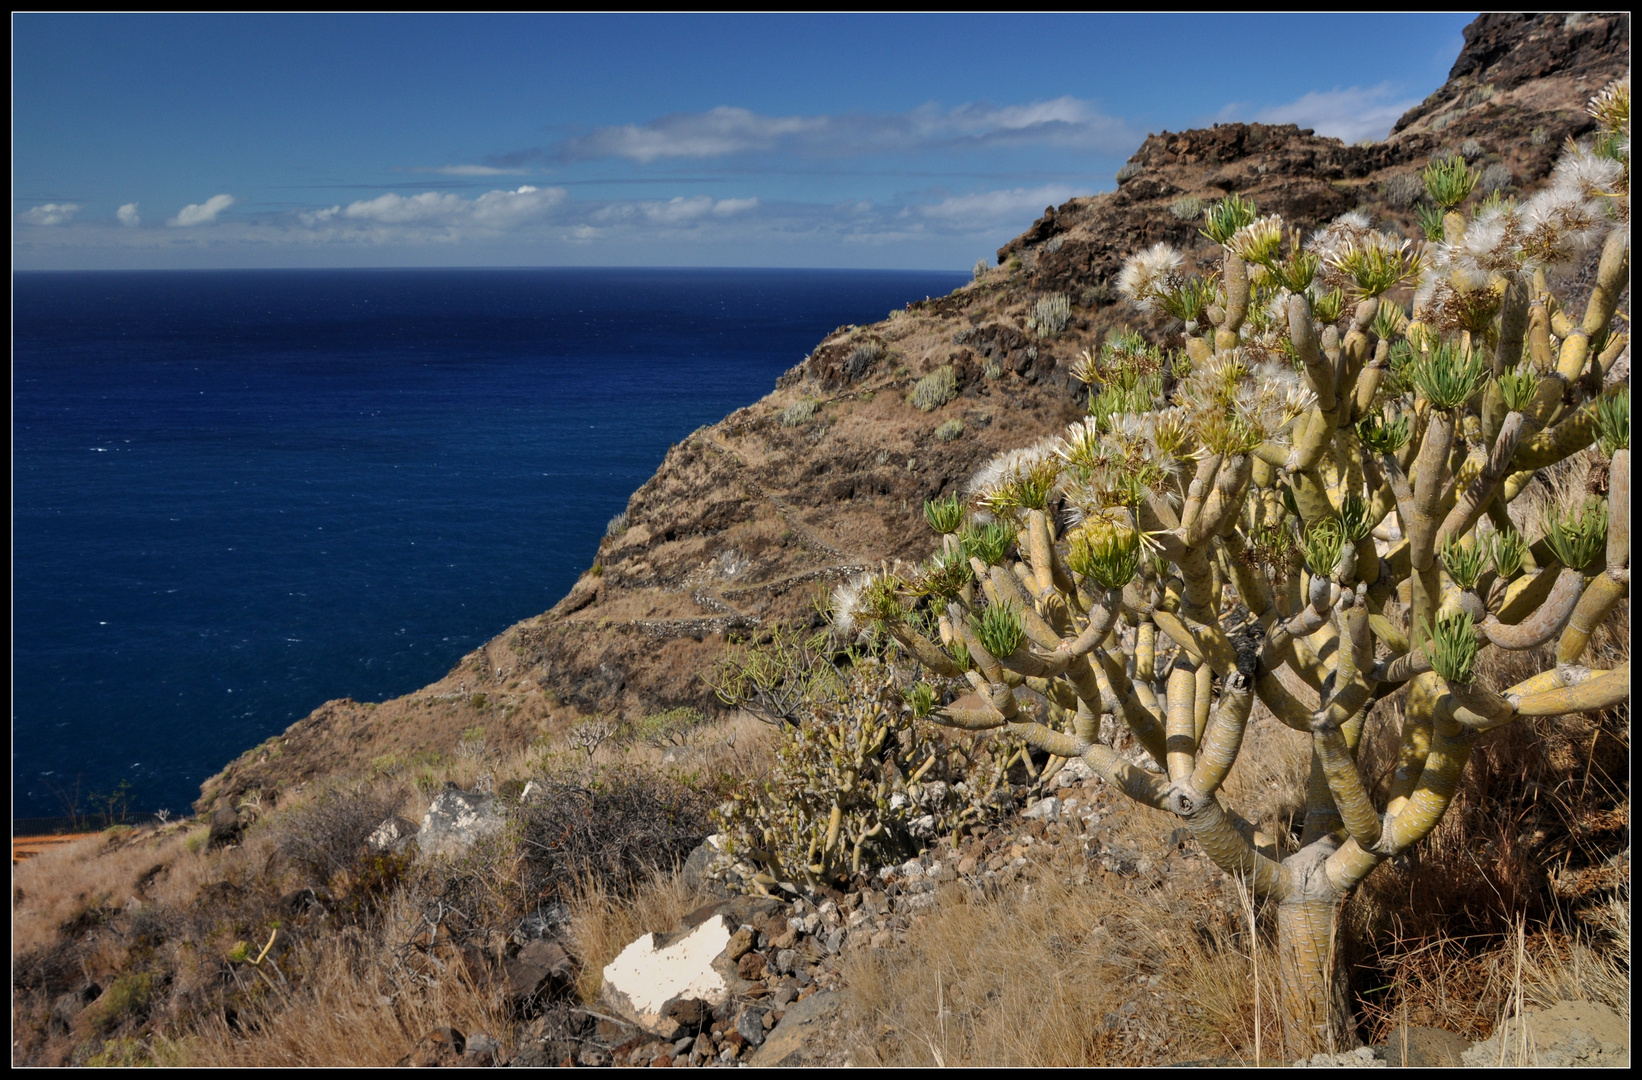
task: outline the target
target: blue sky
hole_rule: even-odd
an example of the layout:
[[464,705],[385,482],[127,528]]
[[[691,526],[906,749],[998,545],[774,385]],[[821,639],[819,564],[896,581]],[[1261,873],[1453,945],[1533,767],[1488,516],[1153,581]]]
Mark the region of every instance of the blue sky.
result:
[[1113,188],[1113,174],[1147,134],[1231,120],[1294,122],[1352,141],[1385,136],[1397,116],[1440,85],[1458,53],[1470,14],[1323,16],[14,16],[13,250],[16,269],[197,268],[287,266],[646,265],[965,268],[1026,227],[1049,204]]

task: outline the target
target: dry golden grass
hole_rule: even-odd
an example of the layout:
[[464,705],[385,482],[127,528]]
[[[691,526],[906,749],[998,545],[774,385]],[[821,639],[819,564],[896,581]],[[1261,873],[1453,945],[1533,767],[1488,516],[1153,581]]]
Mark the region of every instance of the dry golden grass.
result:
[[1478,950],[1476,943],[1434,935],[1423,940],[1394,943],[1388,952],[1392,975],[1384,992],[1363,1003],[1363,1034],[1380,1041],[1402,1024],[1437,1027],[1480,1040],[1491,1035],[1498,1021],[1519,1002],[1532,1009],[1547,1009],[1562,1001],[1587,1000],[1606,1005],[1628,1020],[1630,1013],[1629,942],[1630,924],[1628,894],[1603,904],[1591,924],[1569,930],[1559,926],[1528,927],[1525,919],[1518,922],[1524,938],[1520,954],[1515,933],[1491,935],[1486,947]]
[[[49,945],[58,935],[58,927],[89,910],[104,907],[122,907],[135,898],[140,902],[168,888],[167,876],[178,863],[196,861],[186,850],[182,828],[175,826],[157,831],[147,830],[112,839],[101,835],[49,850],[13,868],[13,956]],[[139,883],[156,866],[163,868],[140,890]]]
[[[168,1058],[194,1066],[239,1067],[295,1066],[390,1067],[401,1061],[427,1032],[440,1027],[454,1027],[469,1035],[482,1031],[501,1041],[507,1053],[511,1029],[500,994],[475,985],[461,974],[460,964],[450,964],[444,973],[421,974],[393,962],[372,943],[341,934],[301,947],[288,964],[301,980],[290,980],[273,965],[236,965],[231,975],[244,987],[260,994],[260,1007],[239,1015],[236,1032],[219,1016],[210,1017],[192,1033],[165,1046]],[[400,911],[387,917],[411,918],[412,913]]]
[[680,871],[658,874],[626,896],[615,893],[598,880],[584,880],[571,903],[570,939],[573,951],[582,964],[577,988],[584,1001],[595,1001],[601,992],[603,968],[640,935],[653,932],[666,933],[676,929],[682,917],[711,899],[707,895],[687,886]]
[[[1082,856],[1062,847],[1040,865],[1035,880],[984,897],[956,885],[943,891],[939,907],[917,924],[904,945],[848,954],[842,969],[852,997],[852,1046],[859,1062],[898,1066],[1076,1066],[1156,1063],[1211,1058],[1254,1059],[1254,989],[1247,923],[1238,916],[1223,878],[1216,875],[1206,890],[1126,888],[1120,879],[1085,872]],[[1138,807],[1115,810],[1115,837],[1158,864],[1173,850],[1163,839],[1175,821],[1166,815]],[[1279,1055],[1275,1011],[1265,1002],[1263,1048],[1267,1060]],[[1261,970],[1276,970],[1269,946],[1259,947]]]

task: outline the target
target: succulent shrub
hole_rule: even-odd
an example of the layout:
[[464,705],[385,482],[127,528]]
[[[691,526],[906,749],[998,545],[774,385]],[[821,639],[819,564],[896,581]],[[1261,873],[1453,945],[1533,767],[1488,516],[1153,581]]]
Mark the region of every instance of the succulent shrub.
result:
[[944,422],[937,427],[934,433],[937,440],[943,442],[951,442],[961,437],[964,431],[964,425],[961,419],[954,418]]
[[1067,296],[1056,293],[1037,299],[1027,317],[1027,329],[1042,338],[1054,338],[1064,331],[1070,319],[1070,303]]
[[813,419],[819,410],[819,403],[812,399],[805,398],[795,402],[782,412],[779,417],[779,424],[784,427],[796,427],[801,426]]
[[1183,221],[1194,221],[1200,218],[1205,207],[1205,204],[1202,199],[1194,196],[1185,196],[1174,201],[1169,208],[1169,212],[1176,218]]
[[716,816],[729,855],[742,864],[715,871],[726,883],[750,892],[803,891],[843,885],[855,874],[902,861],[922,851],[938,836],[951,836],[964,827],[987,820],[1037,791],[1050,776],[1035,765],[1023,740],[953,739],[914,721],[934,707],[939,692],[925,682],[902,688],[888,667],[870,658],[851,667],[845,693],[831,699],[818,699],[796,726],[785,730],[773,772],[762,784],[733,792]]
[[957,385],[955,373],[951,366],[944,365],[935,371],[917,380],[909,396],[910,403],[921,411],[929,412],[941,407],[951,401],[957,395]]
[[1397,209],[1407,209],[1412,207],[1425,196],[1425,185],[1421,177],[1414,173],[1403,173],[1388,178],[1382,185],[1382,194],[1388,204]]
[[984,257],[977,260],[972,269],[972,279],[978,281],[982,279],[990,269],[990,264]]
[[[1439,246],[1393,240],[1353,213],[1306,238],[1242,199],[1207,208],[1203,233],[1224,248],[1210,303],[1177,352],[1124,333],[1080,357],[1073,374],[1091,385],[1089,414],[1056,438],[993,458],[970,483],[970,517],[946,509],[929,519],[941,534],[936,557],[917,573],[876,575],[870,604],[859,594],[852,616],[897,640],[933,678],[962,690],[926,703],[928,721],[969,732],[992,732],[1062,758],[1078,757],[1128,798],[1176,815],[1214,862],[1276,904],[1282,1007],[1290,1047],[1350,1040],[1351,1019],[1332,948],[1342,904],[1378,865],[1411,850],[1442,821],[1479,735],[1519,719],[1609,708],[1629,700],[1628,663],[1595,672],[1585,665],[1588,640],[1629,591],[1628,397],[1615,366],[1628,341],[1613,313],[1628,280],[1628,87],[1597,99],[1598,148],[1569,148],[1547,188],[1519,205],[1496,199],[1462,210],[1477,181],[1461,156],[1435,160],[1421,176],[1438,213]],[[1303,830],[1275,855],[1222,792],[1256,700],[1312,742],[1313,769]],[[1610,455],[1608,493],[1528,544],[1506,512],[1538,472],[1594,444]],[[1179,254],[1161,244],[1129,259],[1118,287],[1136,307],[1153,308],[1190,286]],[[1384,784],[1360,772],[1356,751],[1375,703],[1400,690],[1399,749],[1395,771]],[[1565,310],[1548,288],[1546,271],[1597,245],[1602,253],[1589,299],[1580,310]],[[1554,664],[1513,686],[1488,686],[1486,653],[1532,649],[1554,642]],[[1101,731],[1127,727],[1150,760],[1137,766],[1100,739]],[[1411,312],[1392,299],[1413,289]]]
[[1501,163],[1492,163],[1483,168],[1478,179],[1476,189],[1481,195],[1486,196],[1502,192],[1512,184],[1514,178],[1510,168]]
[[606,538],[614,538],[619,537],[625,533],[629,526],[628,516],[626,512],[622,511],[611,518],[608,522],[604,534]]
[[876,342],[865,342],[854,347],[841,368],[846,379],[853,382],[867,373],[884,354],[883,347]]

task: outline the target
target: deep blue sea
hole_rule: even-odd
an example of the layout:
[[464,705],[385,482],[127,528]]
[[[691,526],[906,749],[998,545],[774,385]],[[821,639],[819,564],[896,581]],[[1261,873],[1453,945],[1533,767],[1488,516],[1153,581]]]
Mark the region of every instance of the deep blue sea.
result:
[[206,775],[332,697],[384,700],[434,681],[475,645],[556,603],[591,561],[606,524],[681,437],[770,392],[775,379],[839,324],[873,322],[910,300],[947,293],[967,278],[958,273],[731,270],[514,269],[30,274],[14,276],[13,422],[14,816],[51,816],[129,783],[131,809],[185,811]]

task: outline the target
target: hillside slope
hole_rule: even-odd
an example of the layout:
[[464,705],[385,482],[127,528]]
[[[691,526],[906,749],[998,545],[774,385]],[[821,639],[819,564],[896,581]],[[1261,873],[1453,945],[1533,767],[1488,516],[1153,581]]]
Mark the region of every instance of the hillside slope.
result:
[[[633,718],[671,707],[715,708],[703,678],[731,637],[784,621],[814,619],[813,595],[882,559],[915,559],[926,552],[923,500],[956,491],[987,456],[1056,432],[1082,412],[1084,390],[1067,372],[1073,359],[1114,327],[1142,320],[1120,301],[1112,284],[1125,256],[1161,240],[1204,258],[1211,245],[1198,235],[1193,206],[1237,191],[1296,226],[1315,227],[1352,208],[1415,236],[1408,180],[1435,154],[1461,151],[1517,193],[1533,190],[1546,177],[1564,140],[1590,130],[1583,103],[1629,67],[1628,15],[1484,15],[1466,29],[1466,43],[1445,85],[1401,119],[1386,142],[1350,146],[1290,125],[1231,124],[1148,137],[1125,167],[1117,191],[1055,206],[998,252],[998,266],[973,284],[867,327],[839,327],[764,398],[680,442],[628,503],[626,532],[601,542],[588,572],[553,610],[505,630],[428,688],[382,704],[332,700],[205,782],[196,809],[206,811],[256,788],[271,800],[284,788],[367,769],[373,760],[450,750],[465,730],[482,725],[492,746],[509,747],[591,712]],[[1057,292],[1070,298],[1072,318],[1063,334],[1044,340],[1028,329],[1027,316],[1037,299]],[[916,380],[949,365],[957,388],[953,400],[927,413],[908,402]]]

